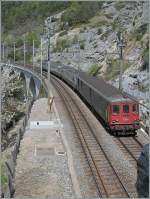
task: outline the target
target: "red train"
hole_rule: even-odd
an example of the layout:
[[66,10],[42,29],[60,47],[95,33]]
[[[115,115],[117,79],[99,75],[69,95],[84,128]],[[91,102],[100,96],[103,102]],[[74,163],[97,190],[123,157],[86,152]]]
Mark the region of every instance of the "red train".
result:
[[60,67],[56,67],[52,68],[51,69],[51,73],[52,73],[62,79],[78,93],[88,104],[100,117],[105,124],[105,126],[111,130],[112,131],[116,133],[119,131],[123,134],[124,131],[126,135],[127,134],[134,134],[135,132],[139,127],[139,105],[138,101],[134,101],[128,97],[127,97],[119,90],[111,85],[107,83],[101,78],[94,77],[80,71],[80,72],[72,68],[66,66]]

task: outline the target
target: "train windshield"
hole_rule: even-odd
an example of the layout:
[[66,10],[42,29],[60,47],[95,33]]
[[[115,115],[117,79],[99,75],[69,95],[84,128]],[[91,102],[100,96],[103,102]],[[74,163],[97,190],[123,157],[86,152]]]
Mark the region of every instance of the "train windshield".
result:
[[130,105],[127,104],[123,105],[123,113],[129,113],[129,106]]
[[112,108],[112,113],[116,115],[117,113],[118,115],[120,111],[119,106],[120,105],[113,105]]

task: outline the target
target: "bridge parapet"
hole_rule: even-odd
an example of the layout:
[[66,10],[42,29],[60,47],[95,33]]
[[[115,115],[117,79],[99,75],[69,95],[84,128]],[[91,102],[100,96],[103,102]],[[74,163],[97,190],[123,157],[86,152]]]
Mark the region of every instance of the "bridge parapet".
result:
[[32,69],[26,68],[24,67],[19,65],[13,64],[1,63],[1,66],[2,68],[7,67],[11,67],[15,70],[20,73],[20,77],[25,81],[25,88],[26,86],[27,95],[28,97],[29,91],[30,90],[32,94],[34,99],[40,98],[40,91],[42,88],[43,87],[45,91],[46,96],[44,97],[47,97],[48,93],[48,89],[46,84],[42,78],[36,73],[31,70]]

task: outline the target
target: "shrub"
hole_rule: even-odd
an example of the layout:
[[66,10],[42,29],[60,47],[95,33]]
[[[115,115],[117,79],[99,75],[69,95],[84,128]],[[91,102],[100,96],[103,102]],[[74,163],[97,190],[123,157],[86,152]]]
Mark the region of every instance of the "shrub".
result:
[[112,27],[113,32],[114,31],[120,28],[119,25],[118,21],[116,20],[114,20],[111,25]]
[[96,76],[99,72],[99,70],[103,67],[98,65],[98,64],[95,64],[91,65],[91,66],[88,70],[88,72],[87,70],[88,74],[93,75],[91,76]]
[[83,49],[84,51],[85,45],[83,41],[80,43],[80,49]]
[[25,36],[25,40],[27,44],[27,45],[32,46],[33,44],[33,39],[34,41],[35,46],[37,49],[40,45],[40,36],[35,32],[30,32]]
[[56,42],[56,44],[54,48],[54,52],[60,52],[64,50],[66,48],[70,47],[70,42],[68,38],[58,38]]
[[20,37],[16,39],[16,47],[21,47],[23,44],[24,43],[22,38]]
[[101,28],[99,28],[97,33],[98,35],[102,34],[102,32]]

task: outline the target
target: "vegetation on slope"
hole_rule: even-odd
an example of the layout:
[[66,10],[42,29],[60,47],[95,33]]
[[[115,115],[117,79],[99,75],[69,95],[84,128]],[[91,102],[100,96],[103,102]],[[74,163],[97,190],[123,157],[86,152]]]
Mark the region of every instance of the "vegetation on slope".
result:
[[35,21],[37,24],[42,22],[43,24],[43,20],[47,17],[51,15],[61,11],[68,7],[70,4],[69,2],[53,1],[39,2],[35,2],[23,1],[25,2],[17,1],[13,1],[11,2],[7,1],[3,1],[2,4],[2,24],[4,32],[8,32],[10,30],[17,28],[17,27],[22,25],[23,27],[29,21]]
[[97,64],[95,64],[91,65],[91,66],[88,70],[88,74],[92,75],[93,76],[97,76],[99,74],[99,70],[103,67],[102,66]]
[[72,26],[83,23],[87,23],[90,18],[94,16],[101,6],[102,4],[102,2],[98,2],[94,1],[95,2],[72,2],[70,6],[66,10],[63,14],[61,20],[62,21],[65,23],[68,22],[68,25],[71,26]]

